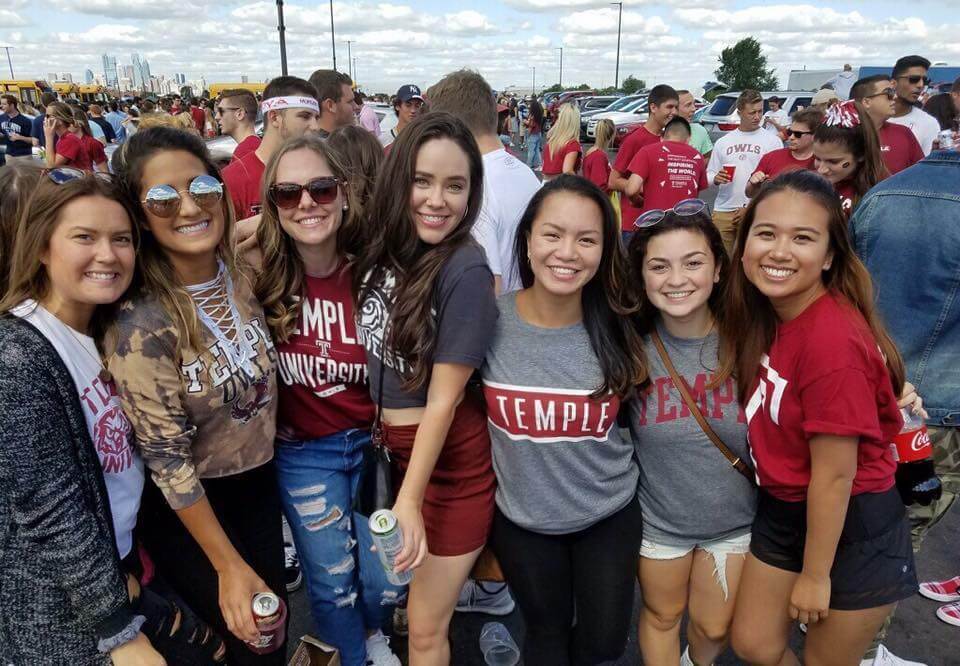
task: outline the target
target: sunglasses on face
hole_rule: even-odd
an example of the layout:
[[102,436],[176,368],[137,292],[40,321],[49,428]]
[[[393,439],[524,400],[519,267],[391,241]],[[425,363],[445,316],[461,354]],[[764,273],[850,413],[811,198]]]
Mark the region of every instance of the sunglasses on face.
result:
[[215,111],[220,115],[224,115],[225,112],[239,110],[239,107],[227,107],[218,106]]
[[707,204],[703,201],[699,199],[686,199],[676,204],[673,208],[668,210],[656,209],[647,211],[642,214],[635,220],[634,225],[635,229],[640,229],[652,227],[659,223],[671,212],[683,217],[696,215],[707,209]]
[[906,78],[911,85],[915,85],[922,82],[924,85],[928,85],[931,81],[930,77],[918,75],[903,75],[896,78],[901,79]]
[[218,179],[209,175],[201,175],[193,179],[187,189],[179,191],[169,185],[158,185],[150,188],[142,202],[145,209],[153,215],[163,218],[169,218],[174,217],[179,213],[182,201],[181,193],[187,192],[197,206],[208,211],[220,203],[223,195],[223,185]]
[[331,177],[322,177],[311,180],[304,185],[293,183],[276,183],[270,186],[269,195],[272,202],[280,209],[290,209],[298,206],[302,197],[302,192],[306,190],[312,201],[316,204],[328,204],[336,200],[340,183],[338,179]]
[[794,137],[799,139],[806,135],[813,134],[813,131],[802,131],[789,129],[785,131],[788,138]]
[[896,98],[896,91],[893,87],[889,87],[866,97],[871,98],[885,95],[890,101]]
[[62,167],[52,169],[44,170],[43,174],[47,176],[54,184],[61,185],[76,180],[87,177],[93,177],[108,182],[113,182],[113,175],[109,173],[95,171],[89,172],[70,167]]

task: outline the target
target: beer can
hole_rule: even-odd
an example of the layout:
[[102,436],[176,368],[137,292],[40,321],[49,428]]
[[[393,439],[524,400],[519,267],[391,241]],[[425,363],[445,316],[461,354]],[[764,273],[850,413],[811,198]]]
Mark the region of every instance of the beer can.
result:
[[285,624],[287,612],[285,604],[278,596],[270,592],[257,593],[252,599],[252,614],[260,635],[259,640],[247,642],[249,649],[257,654],[265,654],[273,652],[280,648],[285,640],[286,628]]
[[412,571],[398,573],[394,571],[394,561],[403,548],[403,536],[396,517],[392,511],[385,509],[374,512],[369,519],[369,526],[372,538],[377,550],[380,561],[386,573],[387,580],[394,585],[408,585],[412,578]]
[[939,150],[951,150],[955,149],[954,134],[952,130],[949,129],[940,131],[938,137]]

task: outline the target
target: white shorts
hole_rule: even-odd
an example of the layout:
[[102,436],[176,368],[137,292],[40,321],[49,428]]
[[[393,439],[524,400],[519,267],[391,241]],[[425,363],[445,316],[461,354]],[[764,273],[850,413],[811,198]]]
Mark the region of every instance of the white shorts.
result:
[[708,553],[714,558],[715,576],[724,593],[724,599],[728,598],[728,588],[725,568],[727,555],[746,555],[749,551],[751,538],[751,534],[749,530],[743,533],[722,539],[703,542],[694,542],[683,546],[661,545],[644,538],[641,545],[640,556],[652,560],[670,560],[682,558],[697,549]]

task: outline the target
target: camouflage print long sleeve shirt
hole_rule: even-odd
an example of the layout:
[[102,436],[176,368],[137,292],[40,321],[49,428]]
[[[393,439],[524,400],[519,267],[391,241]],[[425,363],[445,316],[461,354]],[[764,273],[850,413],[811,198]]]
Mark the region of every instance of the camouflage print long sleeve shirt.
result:
[[258,467],[272,459],[277,405],[276,354],[261,308],[244,276],[234,277],[234,300],[243,323],[243,334],[256,353],[249,372],[235,362],[210,331],[201,324],[203,351],[199,356],[179,335],[173,320],[155,298],[147,296],[125,304],[118,316],[116,349],[108,349],[108,368],[113,375],[125,410],[133,426],[140,451],[156,483],[173,509],[187,508],[205,495],[199,479],[228,476]]

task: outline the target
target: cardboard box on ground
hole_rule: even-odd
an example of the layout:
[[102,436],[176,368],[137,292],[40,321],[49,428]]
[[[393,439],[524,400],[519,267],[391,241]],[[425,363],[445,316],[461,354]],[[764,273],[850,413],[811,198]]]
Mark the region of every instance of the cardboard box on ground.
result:
[[289,661],[287,666],[342,666],[339,652],[336,648],[308,635],[301,636],[299,645]]

